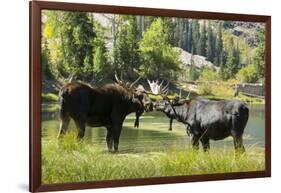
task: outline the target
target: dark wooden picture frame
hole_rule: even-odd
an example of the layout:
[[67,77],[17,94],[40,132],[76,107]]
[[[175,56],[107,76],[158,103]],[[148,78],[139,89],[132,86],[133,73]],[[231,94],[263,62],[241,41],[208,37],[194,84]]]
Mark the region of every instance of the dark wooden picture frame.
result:
[[[98,5],[88,4],[65,3],[40,1],[29,1],[30,17],[30,102],[30,145],[29,149],[30,155],[30,170],[29,179],[30,183],[29,188],[30,192],[47,191],[72,190],[77,189],[99,188],[157,184],[177,183],[203,181],[250,178],[271,177],[271,16],[238,14],[191,11],[175,10],[148,8]],[[122,14],[159,16],[184,17],[202,19],[229,20],[252,22],[261,22],[265,23],[265,105],[265,166],[265,171],[243,172],[185,176],[163,177],[156,177],[144,179],[111,180],[103,181],[55,184],[50,184],[46,185],[41,183],[41,116],[41,66],[41,9],[57,10],[80,11],[102,13],[115,13]]]

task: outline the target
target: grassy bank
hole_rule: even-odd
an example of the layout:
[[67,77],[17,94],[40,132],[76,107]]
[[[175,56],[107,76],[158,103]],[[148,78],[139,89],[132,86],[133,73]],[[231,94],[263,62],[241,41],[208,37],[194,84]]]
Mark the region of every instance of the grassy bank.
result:
[[[225,99],[229,100],[236,99],[252,104],[264,104],[264,99],[256,97],[252,97],[244,95],[240,92],[238,96],[234,97],[234,91],[231,85],[234,82],[227,82],[217,81],[217,83],[215,84],[211,82],[206,82],[198,84],[198,91],[196,92],[191,92],[190,97],[192,98],[197,96],[201,96],[207,99],[214,100],[221,100]],[[42,112],[50,113],[57,112],[59,108],[59,102],[58,104],[59,99],[58,95],[53,93],[43,93],[41,94],[42,104]],[[160,96],[149,95],[149,96],[153,101],[162,99],[162,97]],[[179,95],[177,94],[180,94],[175,92],[170,94],[167,96],[171,99]],[[183,89],[182,92],[189,93],[189,91]],[[185,97],[185,95],[182,96]]]
[[216,84],[215,84],[211,82],[205,82],[198,85],[198,95],[208,99],[215,100],[230,100],[235,99],[239,100],[252,104],[264,104],[264,102],[265,102],[263,98],[247,96],[241,93],[238,94],[238,96],[234,97],[234,90],[232,86],[231,87],[231,82],[225,82],[217,81]]
[[243,101],[250,104],[263,104],[265,103],[264,99],[256,97],[251,97],[244,95],[240,93],[239,94],[237,97],[229,96],[212,95],[206,95],[202,97],[212,100],[232,100],[234,99]]
[[184,149],[180,150],[170,147],[160,151],[146,151],[145,149],[141,152],[122,152],[122,150],[118,153],[108,153],[105,147],[91,144],[88,140],[76,141],[76,134],[70,133],[64,139],[59,142],[56,139],[42,140],[42,179],[43,183],[56,183],[118,179],[155,177],[160,176],[190,175],[201,174],[233,172],[248,171],[256,171],[264,169],[264,156],[262,148],[252,147],[247,147],[247,153],[239,158],[235,160],[233,148],[227,147],[215,147],[211,149],[210,153],[194,153],[188,146]]

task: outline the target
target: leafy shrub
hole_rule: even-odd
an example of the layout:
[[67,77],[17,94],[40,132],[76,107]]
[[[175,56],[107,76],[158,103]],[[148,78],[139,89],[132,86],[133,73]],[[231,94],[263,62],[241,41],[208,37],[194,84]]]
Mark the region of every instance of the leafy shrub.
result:
[[199,86],[199,92],[198,90],[199,94],[200,95],[213,95],[212,88],[210,84],[209,83],[205,83]]
[[247,66],[239,70],[239,71],[236,76],[237,76],[237,79],[242,82],[253,83],[257,82],[259,78],[258,72],[257,71],[254,65],[252,64],[251,64]]
[[231,88],[230,84],[225,84],[224,82],[220,81],[214,81],[212,82],[204,82],[200,84],[198,93],[200,94],[198,95],[208,95],[220,97],[226,98],[233,97],[234,92],[232,86]]
[[143,34],[143,38],[140,42],[140,52],[143,58],[143,63],[140,67],[140,69],[143,73],[144,76],[153,77],[164,77],[168,78],[172,77],[175,73],[179,71],[178,63],[180,63],[179,58],[180,52],[176,49],[171,46],[169,42],[169,38],[167,30],[167,25],[163,19],[157,18]]
[[208,68],[204,68],[200,75],[199,79],[201,80],[208,81],[217,81],[219,79],[219,75],[218,74],[215,70]]

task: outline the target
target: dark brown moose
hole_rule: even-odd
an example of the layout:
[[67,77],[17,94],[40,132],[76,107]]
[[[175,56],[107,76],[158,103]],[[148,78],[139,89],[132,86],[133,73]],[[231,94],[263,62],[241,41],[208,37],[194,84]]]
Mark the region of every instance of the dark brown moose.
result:
[[66,132],[71,118],[74,120],[78,130],[78,138],[84,138],[85,126],[87,125],[91,127],[99,127],[103,126],[107,128],[107,134],[106,138],[108,150],[112,152],[112,147],[114,142],[114,151],[118,151],[119,138],[121,133],[123,123],[127,115],[133,112],[153,111],[153,105],[142,85],[136,88],[134,85],[139,79],[131,84],[119,80],[117,76],[115,76],[117,83],[110,84],[106,84],[100,87],[92,87],[84,83],[78,82],[72,82],[67,84],[62,87],[59,94],[60,98],[60,126],[58,136],[59,137]]

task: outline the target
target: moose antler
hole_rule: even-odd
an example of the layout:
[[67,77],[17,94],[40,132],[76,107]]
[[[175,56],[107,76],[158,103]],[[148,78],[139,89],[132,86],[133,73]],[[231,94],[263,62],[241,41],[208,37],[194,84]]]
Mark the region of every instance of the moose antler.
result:
[[132,88],[141,78],[141,76],[139,76],[134,82],[130,84],[130,88]]
[[116,72],[115,73],[114,77],[115,76],[116,83],[122,86],[124,86],[130,89],[134,87],[134,86],[141,78],[141,76],[140,76],[132,83],[126,82],[125,84],[125,80],[124,82],[121,76],[121,79],[119,79]]
[[76,80],[77,76],[76,78],[76,73],[73,73],[69,75],[68,82],[70,83]]
[[164,82],[162,79],[162,81],[159,85],[159,81],[158,80],[154,81],[150,81],[148,78],[147,81],[150,87],[151,93],[151,94],[156,95],[161,95],[162,97],[167,96],[167,95],[169,91],[169,83],[168,81],[167,85],[162,88],[162,86]]
[[115,79],[118,84],[123,84],[123,81],[119,79],[116,72],[115,73]]

